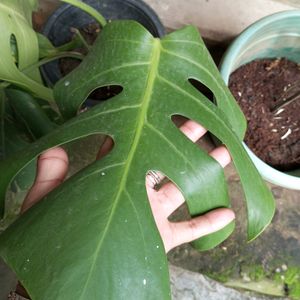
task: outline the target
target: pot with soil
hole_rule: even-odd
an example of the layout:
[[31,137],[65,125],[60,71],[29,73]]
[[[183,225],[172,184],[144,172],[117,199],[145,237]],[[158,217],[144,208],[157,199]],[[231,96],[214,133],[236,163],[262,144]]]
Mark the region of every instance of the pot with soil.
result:
[[[86,47],[75,50],[85,55],[89,46],[94,42],[101,29],[92,17],[78,8],[68,4],[63,4],[50,16],[46,23],[42,33],[49,38],[53,45],[57,47],[70,41],[74,35],[74,31],[78,30],[85,41]],[[152,33],[154,37],[160,37],[164,35],[164,28],[156,13],[146,4],[140,0],[84,0],[84,2],[91,6],[100,12],[106,20],[125,19],[135,20],[141,24]],[[70,58],[63,58],[65,59],[56,60],[46,64],[41,69],[42,75],[47,85],[52,86],[61,78],[78,66],[81,61]],[[116,86],[112,86],[107,89],[98,89],[88,97],[97,101],[106,99],[120,92]],[[93,101],[89,100],[89,104],[93,105]]]
[[248,127],[245,139],[245,147],[254,163],[263,177],[268,181],[283,187],[300,190],[300,52],[300,10],[280,12],[266,17],[256,22],[250,26],[237,37],[225,54],[220,67],[223,78],[241,107],[248,121]]

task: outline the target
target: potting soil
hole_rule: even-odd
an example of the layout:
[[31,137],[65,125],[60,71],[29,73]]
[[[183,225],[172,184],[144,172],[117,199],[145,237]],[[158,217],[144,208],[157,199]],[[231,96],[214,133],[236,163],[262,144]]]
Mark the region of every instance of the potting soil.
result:
[[229,87],[235,98],[238,102],[247,119],[248,127],[245,138],[245,142],[256,155],[268,164],[282,171],[292,170],[300,167],[300,64],[288,60],[284,58],[276,59],[265,59],[253,61],[240,67],[231,74],[229,81]]

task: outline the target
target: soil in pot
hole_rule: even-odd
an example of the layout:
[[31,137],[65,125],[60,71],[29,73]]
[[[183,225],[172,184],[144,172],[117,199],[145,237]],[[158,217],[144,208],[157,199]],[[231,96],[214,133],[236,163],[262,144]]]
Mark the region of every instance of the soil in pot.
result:
[[[114,85],[110,86],[99,88],[92,92],[89,97],[91,99],[96,101],[92,101],[94,102],[89,101],[90,104],[93,105],[97,104],[97,102],[106,100],[120,93],[122,89],[120,86]],[[98,23],[91,23],[80,29],[78,29],[81,35],[87,44],[91,46],[95,41],[101,29]],[[76,68],[80,64],[80,60],[75,59],[71,58],[63,58],[59,60],[59,68],[63,77],[69,73]],[[89,52],[86,47],[78,48],[73,50],[85,55]],[[74,31],[74,28],[70,28],[71,31]]]
[[248,122],[248,127],[245,138],[245,142],[252,151],[261,159],[278,170],[285,171],[296,169],[300,167],[300,65],[284,58],[276,59],[265,59],[253,61],[240,67],[231,74],[229,81],[229,88],[238,102],[246,117]]

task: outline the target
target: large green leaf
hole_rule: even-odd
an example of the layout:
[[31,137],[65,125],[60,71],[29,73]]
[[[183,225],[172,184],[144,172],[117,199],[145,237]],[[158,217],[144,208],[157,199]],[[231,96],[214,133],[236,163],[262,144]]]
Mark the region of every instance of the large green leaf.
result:
[[32,28],[31,19],[32,10],[36,8],[37,2],[33,0],[29,1],[17,0],[3,0],[0,4],[0,26],[1,30],[0,45],[1,50],[0,71],[0,79],[17,85],[29,91],[40,98],[51,101],[53,98],[52,91],[43,85],[40,76],[38,68],[35,68],[25,74],[21,71],[38,62],[39,58],[39,50],[37,37],[35,32]]
[[[145,190],[145,174],[150,170],[159,170],[174,182],[184,195],[192,215],[197,215],[218,207],[230,206],[223,170],[216,161],[186,138],[171,121],[172,115],[179,114],[199,122],[225,144],[230,151],[244,187],[248,210],[248,239],[253,239],[269,224],[274,213],[273,198],[246,153],[241,142],[245,129],[245,121],[243,115],[224,84],[196,29],[191,27],[172,33],[161,40],[153,38],[145,29],[136,23],[128,21],[115,21],[106,26],[89,54],[79,67],[56,86],[55,93],[61,110],[67,118],[75,117],[34,144],[21,156],[17,154],[1,164],[0,181],[0,196],[4,199],[5,190],[11,179],[27,162],[47,148],[86,136],[99,133],[110,135],[116,144],[113,149],[104,159],[95,162],[72,177],[22,216],[0,236],[0,254],[16,273],[33,299],[169,299],[169,292],[167,260],[151,212]],[[99,86],[120,85],[124,89],[119,95],[77,116],[80,105],[91,92]],[[209,249],[224,240],[233,229],[232,223],[221,231],[198,240],[195,244],[199,249]],[[190,78],[200,81],[212,90],[217,100],[218,106],[212,103],[190,84]]]
[[[0,160],[4,160],[13,153],[20,151],[28,146],[31,139],[29,134],[20,124],[19,120],[17,120],[9,102],[6,96],[5,90],[0,89],[0,154]],[[6,200],[7,205],[5,217],[0,222],[0,233],[5,228],[16,218],[18,210],[29,188],[33,181],[35,174],[35,161],[33,161],[25,167],[14,179],[11,185],[11,189]]]

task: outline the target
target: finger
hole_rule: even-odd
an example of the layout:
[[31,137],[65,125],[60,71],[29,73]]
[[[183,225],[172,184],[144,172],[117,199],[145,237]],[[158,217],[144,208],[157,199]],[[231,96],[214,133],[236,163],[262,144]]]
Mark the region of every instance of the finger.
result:
[[[188,120],[181,126],[180,127],[181,132],[185,134],[192,142],[195,142],[200,138],[206,133],[206,129],[202,126],[196,122],[192,120]],[[154,188],[158,181],[160,181],[164,179],[164,178],[163,174],[157,171],[150,171],[149,173],[153,172],[155,174],[151,174],[155,176],[147,176],[146,179],[146,185],[151,188]]]
[[[185,202],[185,200],[182,194],[176,186],[176,185],[171,182],[165,184],[157,191],[153,189],[153,179],[148,177],[153,177],[148,175],[146,181],[146,186],[148,195],[150,202],[150,204],[155,205],[160,205],[162,210],[165,214],[165,217],[169,217],[173,212]],[[231,159],[228,151],[225,146],[220,146],[211,151],[210,154],[213,158],[217,160],[219,164],[223,167],[230,163]],[[157,204],[152,203],[157,201]]]
[[67,173],[68,167],[68,157],[65,151],[62,148],[59,147],[48,150],[39,156],[37,164],[37,174],[33,185],[27,195],[25,199],[21,209],[21,213],[25,212],[29,208],[37,202],[56,187],[64,180]]
[[231,209],[225,208],[219,208],[200,216],[187,221],[176,223],[170,223],[173,239],[171,242],[172,244],[165,246],[167,251],[181,244],[190,242],[204,236],[217,231],[221,229],[230,223],[235,217],[234,213]]
[[180,128],[180,130],[193,142],[195,142],[204,135],[207,131],[205,128],[196,122],[192,120],[187,120]]
[[182,194],[178,189],[172,182],[168,182],[160,189],[158,191],[153,189],[150,187],[146,186],[147,192],[151,207],[153,212],[155,212],[159,211],[160,216],[161,216],[166,219],[167,218],[181,205],[183,204],[185,200]]
[[101,147],[100,148],[98,153],[96,159],[100,159],[102,158],[110,152],[113,147],[114,144],[113,139],[109,136],[107,136],[104,141]]
[[210,156],[214,158],[223,168],[229,164],[231,160],[231,158],[229,152],[225,146],[220,146],[214,149],[210,152]]

